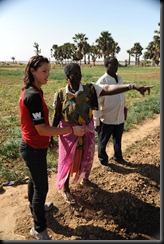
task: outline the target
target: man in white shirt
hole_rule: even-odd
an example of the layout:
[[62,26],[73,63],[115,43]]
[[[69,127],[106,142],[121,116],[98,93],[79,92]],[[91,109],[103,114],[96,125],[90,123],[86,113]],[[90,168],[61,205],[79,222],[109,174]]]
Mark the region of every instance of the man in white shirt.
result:
[[[106,152],[106,147],[109,140],[112,135],[113,140],[114,154],[113,159],[121,163],[123,160],[121,146],[122,135],[124,130],[124,125],[125,117],[124,113],[125,101],[125,97],[124,93],[114,95],[110,96],[103,96],[98,98],[99,106],[99,111],[94,110],[93,113],[95,130],[98,132],[98,157],[101,165],[105,166],[109,166],[108,161],[108,156]],[[105,68],[106,66],[106,71],[104,75],[99,78],[96,84],[102,85],[109,84],[107,85],[119,84],[123,84],[122,78],[118,75],[116,75],[118,68],[118,59],[111,57],[107,57],[104,62]]]

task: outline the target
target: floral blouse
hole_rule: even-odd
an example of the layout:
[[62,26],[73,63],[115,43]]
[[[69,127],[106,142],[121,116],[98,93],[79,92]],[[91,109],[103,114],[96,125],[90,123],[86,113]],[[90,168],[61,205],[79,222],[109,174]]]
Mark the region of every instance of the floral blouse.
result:
[[93,114],[92,111],[94,110],[98,110],[98,100],[96,91],[93,84],[91,83],[87,83],[89,84],[83,85],[83,91],[79,92],[80,93],[76,96],[72,95],[74,94],[66,93],[66,89],[64,88],[56,92],[54,98],[54,111],[55,109],[54,118],[55,120],[55,116],[58,121],[58,123],[56,123],[56,127],[59,122],[62,119],[70,123],[77,124],[77,125],[88,124],[91,120],[93,118]]

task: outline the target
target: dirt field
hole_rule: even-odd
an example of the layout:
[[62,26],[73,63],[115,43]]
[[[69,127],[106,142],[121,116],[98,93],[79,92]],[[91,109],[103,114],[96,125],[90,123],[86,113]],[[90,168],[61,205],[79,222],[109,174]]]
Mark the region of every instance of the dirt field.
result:
[[[98,185],[98,190],[83,187],[79,184],[75,185],[71,185],[72,192],[76,196],[77,204],[72,206],[65,202],[60,192],[55,189],[55,173],[49,176],[49,189],[47,201],[53,201],[55,206],[52,211],[47,213],[48,230],[52,240],[155,240],[160,240],[160,140],[160,117],[158,114],[155,119],[145,121],[143,125],[138,126],[129,132],[124,133],[122,146],[124,158],[129,163],[122,165],[110,160],[110,165],[114,172],[105,170],[99,166],[96,149],[93,168],[90,177],[91,180]],[[27,184],[13,186],[5,186],[0,194],[0,240],[34,240],[29,234],[29,231],[33,223],[29,209],[27,197]],[[108,147],[109,157],[112,157],[113,150],[111,142]]]

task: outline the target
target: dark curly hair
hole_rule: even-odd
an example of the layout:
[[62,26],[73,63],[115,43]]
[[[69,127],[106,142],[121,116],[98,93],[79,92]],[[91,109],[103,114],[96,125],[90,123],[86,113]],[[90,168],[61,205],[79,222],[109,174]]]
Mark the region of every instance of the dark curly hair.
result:
[[108,56],[108,57],[105,58],[104,62],[104,66],[108,68],[108,66],[109,64],[118,65],[118,61],[117,58]]
[[79,65],[80,64],[74,63],[70,63],[66,65],[64,69],[64,71],[67,77],[71,74],[73,74],[77,72],[80,72],[81,74],[81,69]]

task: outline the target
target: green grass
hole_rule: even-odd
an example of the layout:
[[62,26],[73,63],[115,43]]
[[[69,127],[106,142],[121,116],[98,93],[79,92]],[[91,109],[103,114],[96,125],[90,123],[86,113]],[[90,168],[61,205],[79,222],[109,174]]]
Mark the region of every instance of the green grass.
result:
[[[19,110],[18,103],[22,85],[22,81],[25,65],[8,65],[6,66],[0,65],[0,103],[1,107],[0,126],[0,132],[1,130],[0,139],[0,184],[7,180],[14,180],[21,177],[26,177],[28,173],[27,169],[20,155],[19,148],[19,144],[21,136],[19,117]],[[153,118],[155,114],[160,114],[160,67],[151,67],[129,66],[127,67],[120,67],[118,70],[118,74],[122,76],[124,83],[134,82],[137,84],[153,85],[150,96],[147,95],[143,96],[136,91],[130,91],[125,93],[126,99],[126,104],[128,108],[128,116],[125,125],[125,131],[128,131],[136,125],[143,122],[147,118]],[[52,104],[55,91],[66,85],[66,81],[63,67],[53,65],[50,74],[48,84],[42,87],[45,100],[50,110],[50,123],[53,116],[53,111]],[[105,72],[105,68],[102,66],[82,66],[82,83],[95,82]],[[48,155],[47,159],[48,163],[48,171],[56,171],[58,151],[57,136],[56,139],[56,149],[53,151],[48,150]]]

